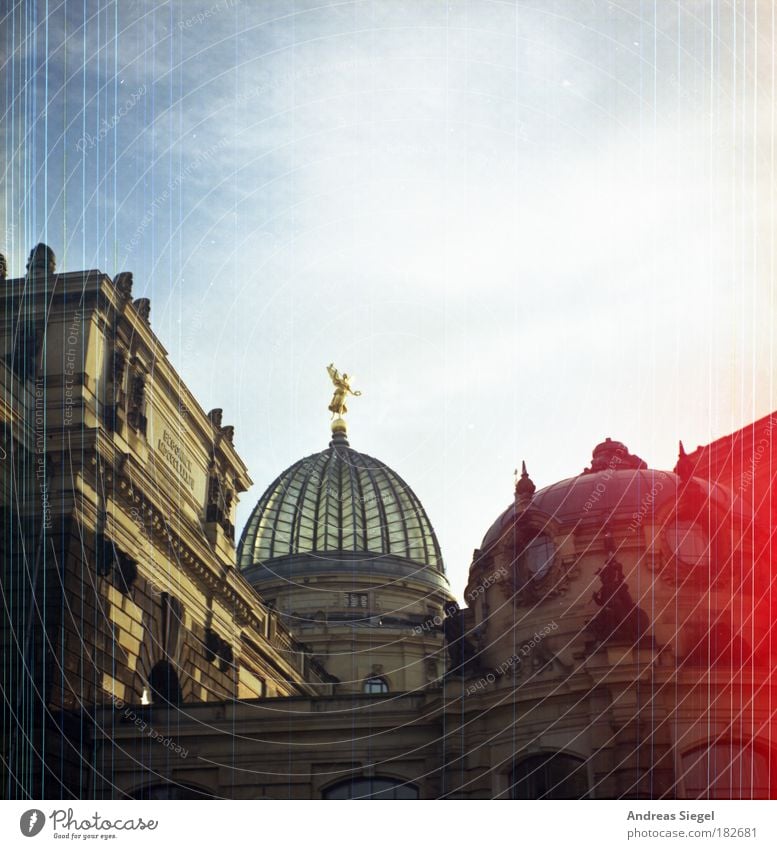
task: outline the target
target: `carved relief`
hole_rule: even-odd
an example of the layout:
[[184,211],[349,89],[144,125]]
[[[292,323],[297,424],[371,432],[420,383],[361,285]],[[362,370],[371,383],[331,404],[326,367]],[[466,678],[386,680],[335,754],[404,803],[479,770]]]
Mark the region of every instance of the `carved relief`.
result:
[[208,482],[206,512],[206,522],[214,522],[220,524],[228,539],[234,541],[234,526],[231,522],[231,511],[234,494],[220,475],[212,470]]
[[108,403],[103,406],[105,426],[114,431],[117,427],[117,413],[122,401],[122,392],[126,362],[126,356],[124,352],[115,348],[112,355],[108,381],[109,385],[107,396]]
[[127,421],[133,429],[145,435],[147,422],[145,414],[145,376],[137,373],[131,376],[128,402]]

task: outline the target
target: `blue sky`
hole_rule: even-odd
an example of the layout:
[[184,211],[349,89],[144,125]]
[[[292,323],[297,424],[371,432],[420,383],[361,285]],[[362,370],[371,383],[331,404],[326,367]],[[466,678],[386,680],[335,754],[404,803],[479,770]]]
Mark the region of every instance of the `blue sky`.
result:
[[130,2],[114,3],[44,4],[18,5],[2,19],[4,163],[0,228],[12,275],[22,273],[26,254],[38,239],[52,245],[64,270],[134,271],[135,295],[152,298],[152,326],[204,408],[222,406],[256,484],[240,505],[239,528],[266,485],[286,466],[328,444],[329,361],[352,374],[363,395],[350,406],[351,445],[392,465],[421,496],[439,536],[453,587],[461,593],[473,547],[512,496],[513,470],[524,458],[538,487],[582,471],[596,443],[611,435],[659,469],[673,466],[679,437],[692,449],[774,410],[774,4],[767,2],[505,2],[390,0],[379,2]]

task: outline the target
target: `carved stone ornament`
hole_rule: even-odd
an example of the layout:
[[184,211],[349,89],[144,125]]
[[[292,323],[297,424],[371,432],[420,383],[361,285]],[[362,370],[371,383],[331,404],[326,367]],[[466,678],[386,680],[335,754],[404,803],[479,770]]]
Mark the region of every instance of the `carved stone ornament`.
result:
[[121,297],[128,300],[131,296],[133,282],[133,272],[119,272],[114,279],[114,284]]
[[126,365],[126,353],[118,349],[113,352],[111,368],[111,378],[114,385],[118,387],[122,385],[124,377],[124,373]]
[[43,243],[39,243],[34,247],[30,253],[26,267],[28,275],[32,276],[50,274],[54,274],[56,270],[56,258],[52,249]]
[[207,504],[217,506],[219,502],[219,497],[221,489],[221,483],[219,478],[216,474],[212,474],[209,478],[207,496]]
[[145,418],[144,414],[145,398],[145,377],[140,374],[134,374],[131,379],[128,403],[127,420],[133,429],[145,431]]
[[142,319],[147,323],[149,323],[150,319],[151,301],[147,298],[139,298],[134,301],[133,305]]

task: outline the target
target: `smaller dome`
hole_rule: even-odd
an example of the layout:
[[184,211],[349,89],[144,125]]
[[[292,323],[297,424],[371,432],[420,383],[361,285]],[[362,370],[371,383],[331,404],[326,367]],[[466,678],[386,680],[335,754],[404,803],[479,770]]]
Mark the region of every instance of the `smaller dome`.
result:
[[[608,439],[596,447],[591,466],[577,476],[560,481],[536,492],[531,500],[531,508],[544,514],[559,524],[580,524],[592,521],[600,525],[611,519],[630,518],[644,509],[647,502],[651,512],[659,510],[668,502],[675,503],[686,484],[676,473],[649,469],[641,459],[630,454],[622,443]],[[724,487],[700,478],[693,478],[703,494],[725,511],[748,518],[752,514],[743,501]],[[495,543],[516,518],[516,506],[513,502],[497,519],[488,530],[480,546],[484,551]]]

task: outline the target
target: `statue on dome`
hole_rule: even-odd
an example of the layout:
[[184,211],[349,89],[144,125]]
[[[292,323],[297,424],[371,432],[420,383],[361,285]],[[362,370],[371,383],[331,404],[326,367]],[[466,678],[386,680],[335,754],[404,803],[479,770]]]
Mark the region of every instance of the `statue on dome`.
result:
[[593,600],[600,608],[588,623],[588,627],[600,643],[614,642],[630,644],[635,647],[652,645],[653,639],[649,632],[650,623],[646,612],[632,599],[624,574],[622,565],[615,557],[615,553],[610,553],[604,565],[596,572],[601,582],[600,588],[593,593]]
[[350,379],[347,373],[340,374],[334,367],[333,362],[327,366],[327,370],[335,388],[333,396],[328,408],[332,413],[332,419],[336,416],[340,417],[347,412],[346,399],[348,394],[357,397],[361,395],[361,391],[355,391],[351,389],[349,381]]

